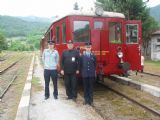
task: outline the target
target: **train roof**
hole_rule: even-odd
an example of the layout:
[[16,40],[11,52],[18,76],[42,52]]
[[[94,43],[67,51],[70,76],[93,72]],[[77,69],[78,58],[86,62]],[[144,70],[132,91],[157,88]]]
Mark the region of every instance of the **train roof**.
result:
[[97,14],[93,11],[81,11],[75,10],[71,12],[67,15],[65,16],[72,16],[76,15],[81,16],[87,16],[100,17],[115,17],[118,18],[116,17],[121,18],[125,18],[124,14],[116,12],[114,12],[104,11],[102,15],[101,16],[95,15]]
[[[121,13],[115,12],[103,11],[103,14],[100,16],[97,15],[95,11],[96,10],[74,10],[69,13],[60,17],[59,17],[53,21],[53,22],[50,27],[56,22],[68,16],[84,16],[97,17],[101,17],[108,18],[106,17],[111,18],[125,18],[125,15]],[[50,28],[49,28],[45,34],[47,33]]]
[[124,14],[116,12],[114,12],[104,11],[102,15],[100,16],[98,16],[94,10],[89,10],[91,11],[87,10],[74,10],[69,13],[65,15],[58,18],[54,21],[52,22],[55,22],[65,17],[70,16],[84,16],[99,17],[105,17],[120,18],[125,18]]

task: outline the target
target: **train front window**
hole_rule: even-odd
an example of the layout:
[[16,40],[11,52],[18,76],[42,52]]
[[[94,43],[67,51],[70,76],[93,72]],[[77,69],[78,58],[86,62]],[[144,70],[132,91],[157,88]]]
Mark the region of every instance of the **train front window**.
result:
[[138,25],[136,24],[127,24],[126,27],[126,34],[127,38],[126,42],[129,43],[137,43],[138,41]]
[[94,24],[94,29],[102,29],[103,25],[103,22],[99,21],[95,21]]
[[90,40],[90,34],[89,27],[90,29],[89,25],[89,21],[74,21],[73,25],[74,23],[74,33],[73,31],[74,38],[74,42],[89,42]]
[[114,43],[118,44],[122,43],[122,28],[121,23],[114,22],[110,22],[109,25],[109,39],[110,43]]

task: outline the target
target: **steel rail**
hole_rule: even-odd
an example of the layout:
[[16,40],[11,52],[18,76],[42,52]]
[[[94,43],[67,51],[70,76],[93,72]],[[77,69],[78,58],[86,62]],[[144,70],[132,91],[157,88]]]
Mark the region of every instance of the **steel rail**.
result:
[[123,97],[136,104],[140,106],[148,111],[149,111],[154,114],[160,117],[160,112],[157,111],[151,108],[144,105],[139,102],[124,94],[104,84],[105,83],[97,82],[102,85],[111,91]]
[[10,65],[6,68],[1,71],[0,70],[0,75],[1,75],[6,72],[6,71],[17,63],[24,58],[25,57],[21,58],[15,62]]
[[143,74],[147,74],[148,75],[160,77],[160,75],[152,73],[146,72],[141,73]]
[[3,97],[5,93],[6,93],[10,86],[17,77],[17,75],[14,75],[14,76],[10,82],[4,90],[0,96],[0,102]]

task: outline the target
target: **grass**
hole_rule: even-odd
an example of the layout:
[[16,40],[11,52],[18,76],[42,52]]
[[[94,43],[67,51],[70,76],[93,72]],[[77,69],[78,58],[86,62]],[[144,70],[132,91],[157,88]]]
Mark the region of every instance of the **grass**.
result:
[[146,60],[145,63],[147,64],[160,65],[160,61],[158,61]]
[[32,80],[32,87],[34,92],[37,92],[42,90],[43,88],[40,82],[40,79],[37,77],[33,77]]

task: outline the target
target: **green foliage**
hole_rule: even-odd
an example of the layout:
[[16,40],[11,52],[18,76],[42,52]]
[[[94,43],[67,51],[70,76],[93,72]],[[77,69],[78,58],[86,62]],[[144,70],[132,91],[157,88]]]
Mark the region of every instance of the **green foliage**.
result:
[[20,41],[15,41],[11,42],[11,44],[8,49],[14,51],[25,51],[34,50],[34,47],[29,45],[24,42],[24,43]]
[[0,30],[0,52],[3,50],[7,49],[7,43],[4,35]]
[[[16,17],[4,16],[0,16],[0,27],[4,32],[4,33],[8,40],[9,50],[19,51],[23,51],[34,50],[39,49],[40,39],[41,41],[42,36],[45,32],[49,26],[50,23],[48,22],[32,22],[26,21]],[[0,45],[2,45],[1,43]]]
[[31,33],[35,31],[40,34],[41,32],[41,34],[44,33],[47,28],[48,28],[49,24],[50,23],[36,22],[30,22],[22,20],[19,18],[7,16],[0,16],[0,26],[3,30],[5,33],[6,37],[11,37],[22,36],[26,36]]

